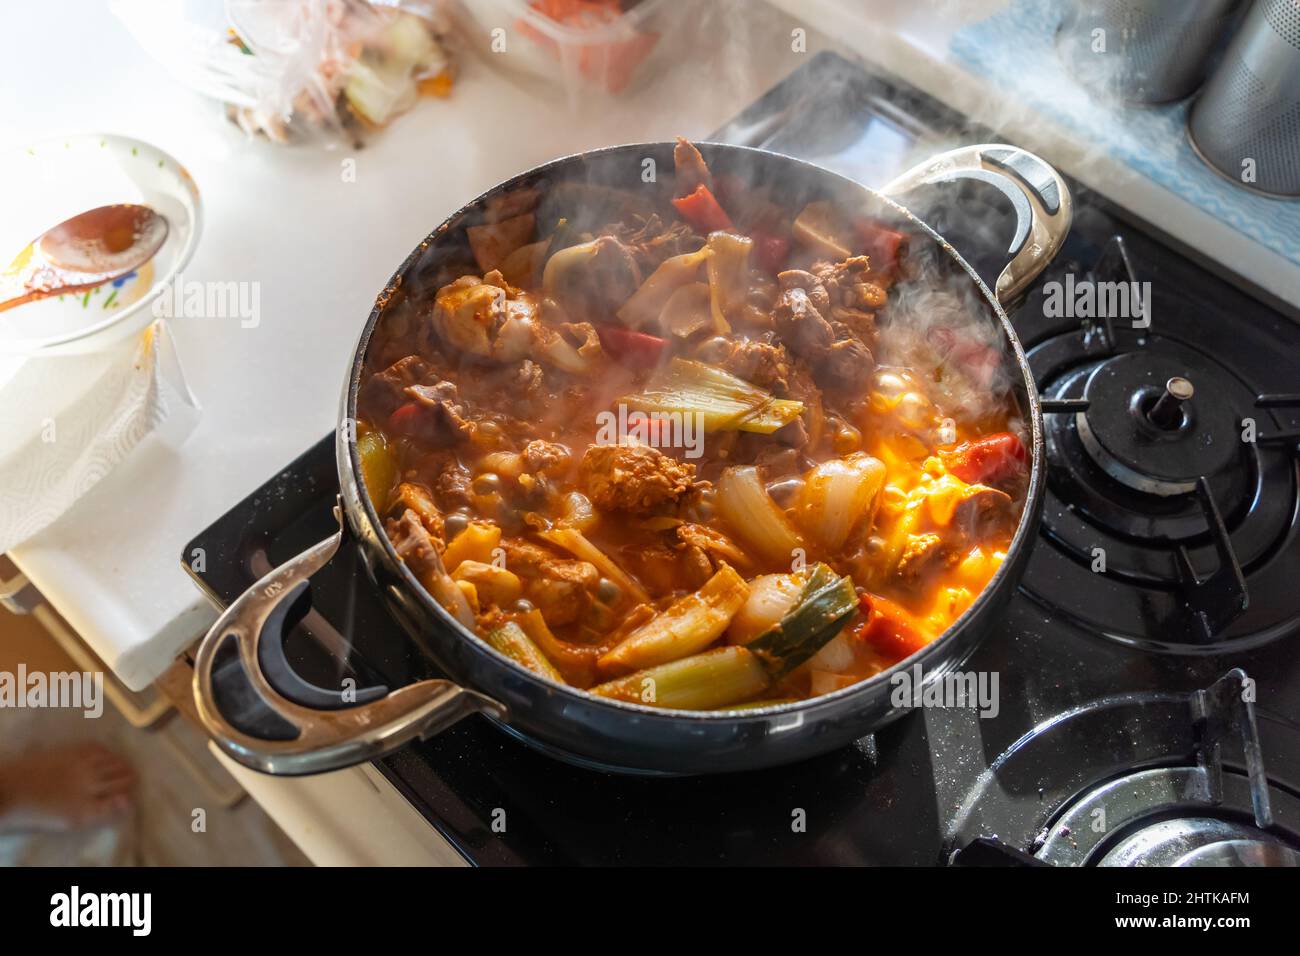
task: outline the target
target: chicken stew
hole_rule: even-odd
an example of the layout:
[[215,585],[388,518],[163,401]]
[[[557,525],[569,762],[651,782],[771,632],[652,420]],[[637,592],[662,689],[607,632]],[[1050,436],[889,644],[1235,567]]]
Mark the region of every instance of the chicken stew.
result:
[[1029,473],[1016,404],[999,376],[1006,357],[999,330],[970,303],[933,286],[935,278],[910,249],[907,231],[824,198],[784,196],[780,188],[709,169],[696,146],[680,140],[670,182],[621,189],[598,183],[542,183],[493,197],[424,294],[396,289],[370,342],[358,400],[357,445],[364,484],[397,554],[431,595],[459,622],[523,669],[603,697],[664,708],[729,711],[830,693],[879,673],[936,639],[970,606],[1004,560],[1023,508]]

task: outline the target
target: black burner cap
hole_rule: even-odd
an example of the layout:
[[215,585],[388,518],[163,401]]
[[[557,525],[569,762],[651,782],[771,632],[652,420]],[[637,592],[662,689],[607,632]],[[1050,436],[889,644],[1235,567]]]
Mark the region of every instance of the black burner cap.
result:
[[1184,361],[1142,350],[1118,355],[1099,365],[1089,376],[1083,393],[1090,406],[1075,421],[1083,444],[1100,467],[1117,480],[1137,490],[1163,496],[1192,492],[1199,476],[1213,476],[1232,465],[1241,448],[1232,406],[1217,377],[1225,373],[1205,366],[1191,367]]

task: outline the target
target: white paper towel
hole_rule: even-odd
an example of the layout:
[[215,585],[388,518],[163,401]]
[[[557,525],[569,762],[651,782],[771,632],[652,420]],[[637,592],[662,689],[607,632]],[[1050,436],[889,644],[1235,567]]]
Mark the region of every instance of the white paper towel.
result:
[[79,355],[22,357],[0,356],[0,554],[25,540],[55,521],[127,456],[143,439],[168,421],[160,437],[170,442],[182,442],[196,423],[200,406],[190,391],[165,322],[157,321],[142,334],[103,351]]

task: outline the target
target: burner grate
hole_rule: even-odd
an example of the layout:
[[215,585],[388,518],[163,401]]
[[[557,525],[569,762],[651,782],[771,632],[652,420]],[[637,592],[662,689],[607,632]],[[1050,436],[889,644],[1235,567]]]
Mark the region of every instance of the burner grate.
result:
[[[1300,615],[1295,596],[1273,585],[1273,563],[1295,564],[1296,474],[1285,445],[1297,441],[1288,430],[1246,437],[1243,425],[1257,410],[1297,407],[1297,395],[1262,392],[1220,355],[1206,351],[1198,340],[1197,313],[1163,286],[1159,302],[1139,280],[1127,242],[1113,234],[1082,279],[1093,289],[1123,287],[1133,289],[1127,327],[1107,308],[1040,338],[1026,353],[1044,398],[1049,474],[1042,533],[1062,562],[1035,560],[1026,576],[1025,589],[1041,602],[1066,613],[1105,636],[1159,650],[1200,653],[1257,643],[1286,632]],[[1267,593],[1262,607],[1251,616],[1252,591]],[[1173,317],[1153,331],[1153,307]]]
[[[1031,733],[993,763],[993,770],[972,795],[950,837],[951,862],[962,865],[1151,866],[1300,865],[1300,799],[1265,772],[1253,695],[1254,683],[1236,667],[1208,687],[1178,698],[1150,696],[1098,701]],[[1069,740],[1082,774],[1098,773],[1077,792],[1059,785],[1040,811],[1047,815],[1035,835],[1029,837],[1023,829],[991,829],[1006,816],[1019,774],[1030,772],[1045,751],[1061,746]],[[1128,712],[1144,714],[1146,721],[1169,724],[1169,739],[1185,739],[1189,753],[1156,749],[1147,754],[1128,745],[1117,755],[1113,739],[1080,733],[1080,727]],[[1224,767],[1226,750],[1239,746],[1246,773]]]

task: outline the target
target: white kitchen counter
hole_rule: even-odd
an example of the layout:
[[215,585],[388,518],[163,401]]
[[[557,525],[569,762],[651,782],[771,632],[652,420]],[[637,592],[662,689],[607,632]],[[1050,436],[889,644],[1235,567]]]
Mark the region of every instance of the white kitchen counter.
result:
[[[10,552],[20,569],[128,686],[142,689],[205,630],[215,613],[179,565],[183,546],[197,533],[334,427],[338,396],[358,330],[389,275],[421,238],[457,207],[500,180],[553,157],[601,145],[706,135],[823,46],[812,36],[805,54],[790,51],[790,17],[756,3],[749,27],[768,49],[708,84],[686,69],[619,101],[618,106],[572,115],[558,97],[545,98],[514,84],[499,67],[466,56],[465,69],[449,101],[426,100],[361,151],[288,148],[244,140],[213,103],[179,88],[139,47],[102,3],[44,0],[4,7],[4,34],[31,39],[10,45],[0,63],[0,145],[14,145],[55,132],[94,130],[116,131],[158,144],[189,168],[204,198],[206,223],[196,256],[184,273],[184,281],[257,282],[260,290],[260,324],[244,329],[238,319],[180,319],[172,322],[182,362],[203,410],[198,426],[179,449],[151,437],[52,527]],[[356,159],[356,182],[344,182],[342,162]]]

